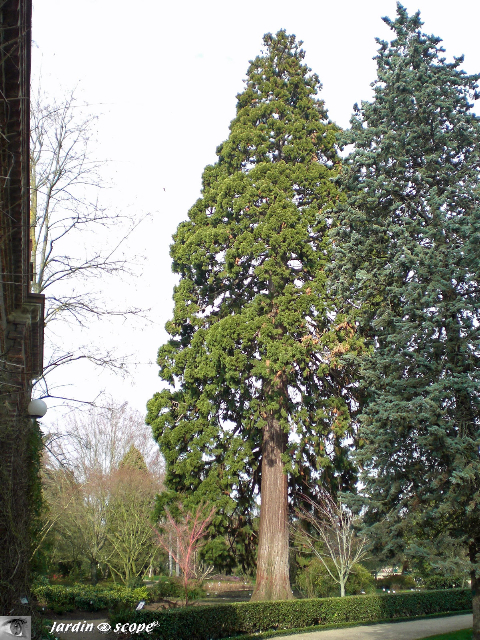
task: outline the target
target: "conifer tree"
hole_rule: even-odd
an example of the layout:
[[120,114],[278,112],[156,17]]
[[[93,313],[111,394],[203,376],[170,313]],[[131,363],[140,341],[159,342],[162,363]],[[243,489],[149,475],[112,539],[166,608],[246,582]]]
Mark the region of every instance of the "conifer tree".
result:
[[396,20],[384,19],[396,36],[392,42],[378,41],[378,76],[374,84],[374,100],[356,107],[346,142],[355,145],[344,166],[343,183],[349,195],[347,205],[339,207],[335,262],[339,289],[352,309],[361,309],[356,318],[374,353],[363,361],[363,380],[366,397],[359,436],[363,444],[357,459],[363,468],[364,494],[370,499],[368,519],[392,523],[392,533],[410,516],[429,539],[440,532],[464,543],[470,554],[475,617],[474,638],[480,640],[480,385],[480,210],[479,205],[480,119],[473,113],[471,99],[477,99],[477,75],[467,75],[461,68],[463,57],[446,63],[439,38],[422,33],[419,13],[412,16],[398,3]]
[[139,450],[131,443],[130,447],[122,459],[119,464],[119,469],[125,468],[134,469],[138,471],[144,472],[148,472],[148,469],[143,456]]
[[[284,31],[264,36],[265,50],[249,64],[245,90],[237,96],[237,110],[228,139],[217,148],[218,162],[204,169],[202,194],[178,229],[171,250],[174,271],[181,276],[174,294],[174,318],[165,326],[172,338],[159,350],[160,377],[171,386],[150,400],[148,419],[167,462],[166,484],[171,490],[211,501],[231,521],[239,522],[255,509],[259,488],[261,500],[255,600],[291,598],[288,553],[288,472],[292,484],[310,481],[313,473],[330,491],[351,484],[353,476],[344,439],[350,430],[351,384],[347,354],[358,347],[354,328],[335,313],[327,294],[325,268],[330,259],[329,214],[339,195],[333,180],[340,169],[335,147],[337,127],[328,121],[323,102],[316,97],[321,87],[319,79],[303,62],[302,43]],[[221,515],[217,515],[213,526],[222,528]]]

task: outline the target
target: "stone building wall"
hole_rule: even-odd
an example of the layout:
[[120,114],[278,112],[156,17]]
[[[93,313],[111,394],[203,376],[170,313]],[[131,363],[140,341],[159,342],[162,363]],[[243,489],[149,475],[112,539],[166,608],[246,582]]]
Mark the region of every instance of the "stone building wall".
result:
[[38,426],[28,416],[27,407],[30,400],[32,380],[41,375],[43,354],[43,296],[30,294],[29,109],[31,30],[31,0],[3,0],[0,4],[0,615],[27,614],[30,609],[20,601],[28,597],[29,567],[36,507],[39,503],[38,466],[41,442]]

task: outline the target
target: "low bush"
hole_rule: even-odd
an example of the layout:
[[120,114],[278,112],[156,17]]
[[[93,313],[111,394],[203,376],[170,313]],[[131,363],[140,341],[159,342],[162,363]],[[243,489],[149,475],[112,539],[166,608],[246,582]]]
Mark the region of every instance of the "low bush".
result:
[[182,597],[184,592],[183,587],[181,583],[178,579],[171,577],[161,576],[156,584],[151,587],[150,592],[154,598],[171,598]]
[[370,571],[360,564],[355,564],[349,577],[346,584],[346,591],[347,595],[358,595],[362,593],[373,593],[375,590],[375,581]]
[[32,624],[31,637],[36,638],[40,638],[43,640],[59,640],[51,631],[53,624],[53,620],[44,618],[40,616],[32,616]]
[[198,585],[190,587],[188,590],[188,600],[191,601],[199,599],[204,597],[208,594],[207,593],[203,587],[202,585]]
[[412,576],[403,574],[392,574],[392,575],[376,580],[376,586],[380,589],[384,588],[391,589],[396,591],[403,590],[408,590],[416,588],[417,584]]
[[35,572],[32,576],[32,585],[35,587],[43,586],[47,586],[51,583],[46,575],[39,574],[35,574]]
[[142,578],[138,576],[134,578],[131,578],[127,581],[125,586],[130,589],[134,589],[143,587],[144,586],[144,582]]
[[277,630],[295,629],[313,626],[355,622],[370,622],[427,615],[431,614],[470,610],[472,603],[471,591],[465,589],[460,590],[419,592],[382,595],[349,596],[342,598],[309,599],[271,602],[235,603],[218,606],[209,606],[173,609],[164,612],[152,611],[140,611],[127,614],[112,615],[110,619],[113,627],[129,623],[143,624],[157,623],[152,632],[143,636],[139,633],[138,638],[149,638],[156,640],[214,640],[231,636]]
[[83,585],[78,584],[73,586],[53,585],[34,585],[31,592],[39,602],[57,612],[61,609],[70,609],[74,608],[86,611],[94,611],[122,606],[127,607],[133,607],[141,600],[150,601],[151,597],[149,590],[146,586],[133,589],[118,585],[112,585],[107,587]]
[[[297,571],[295,586],[297,587],[303,596],[310,598],[334,597],[340,595],[340,589],[339,585],[331,576],[321,561],[317,558],[313,558],[303,567]],[[355,595],[363,592],[368,593],[374,591],[374,578],[366,568],[359,564],[355,564],[346,582],[345,589],[347,595]],[[328,561],[329,567],[334,575],[337,573],[332,561]]]
[[[162,576],[156,584],[151,587],[150,592],[153,599],[170,598],[185,598],[185,593],[183,580],[175,577],[170,577]],[[191,584],[188,588],[188,600],[191,601],[205,596],[206,594],[205,590],[199,585]]]

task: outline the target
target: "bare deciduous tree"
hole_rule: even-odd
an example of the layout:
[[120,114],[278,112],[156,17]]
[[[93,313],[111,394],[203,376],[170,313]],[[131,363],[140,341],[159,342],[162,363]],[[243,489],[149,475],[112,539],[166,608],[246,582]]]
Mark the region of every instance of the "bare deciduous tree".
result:
[[340,500],[335,501],[327,491],[321,489],[318,503],[304,495],[299,496],[303,502],[309,505],[311,509],[300,507],[295,510],[299,519],[307,525],[305,528],[297,525],[293,527],[296,541],[302,547],[312,552],[322,563],[324,567],[334,581],[339,584],[341,597],[345,596],[345,584],[355,564],[360,562],[366,555],[367,539],[356,533],[356,526],[358,519],[346,505]]
[[[99,203],[99,193],[104,185],[100,170],[103,163],[93,157],[91,147],[97,116],[88,113],[78,104],[73,91],[61,101],[49,101],[40,91],[32,101],[30,150],[31,211],[30,215],[32,262],[32,291],[46,294],[45,324],[46,353],[47,357],[42,380],[42,396],[50,395],[47,380],[50,373],[62,366],[83,360],[87,360],[100,367],[123,371],[126,365],[125,357],[120,357],[114,352],[87,344],[68,349],[55,335],[51,325],[61,321],[85,327],[94,319],[116,316],[125,317],[142,314],[138,308],[114,309],[107,303],[101,291],[95,291],[94,280],[100,283],[105,276],[120,275],[132,275],[131,263],[122,253],[123,244],[139,222],[134,217],[105,209]],[[102,232],[103,243],[98,243],[98,234]]]
[[65,466],[71,469],[79,480],[84,481],[93,470],[105,475],[116,469],[132,444],[140,451],[150,472],[156,477],[162,479],[164,471],[164,462],[157,444],[153,439],[150,427],[146,426],[143,414],[124,403],[115,402],[112,398],[106,398],[106,406],[90,407],[86,410],[72,412],[62,421],[61,433],[51,434],[47,439],[47,449],[60,466]]

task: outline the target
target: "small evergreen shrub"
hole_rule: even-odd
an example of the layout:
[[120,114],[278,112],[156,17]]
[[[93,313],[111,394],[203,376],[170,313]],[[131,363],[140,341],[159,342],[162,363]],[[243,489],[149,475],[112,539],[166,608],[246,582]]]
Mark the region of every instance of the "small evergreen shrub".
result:
[[235,603],[217,606],[186,607],[164,611],[140,611],[109,616],[112,627],[129,623],[143,624],[158,623],[151,633],[135,635],[140,639],[163,640],[216,640],[237,635],[258,633],[265,631],[295,629],[339,623],[357,623],[390,620],[440,613],[471,610],[472,602],[471,591],[466,589],[357,596],[349,596],[342,598],[309,599],[272,602]]

